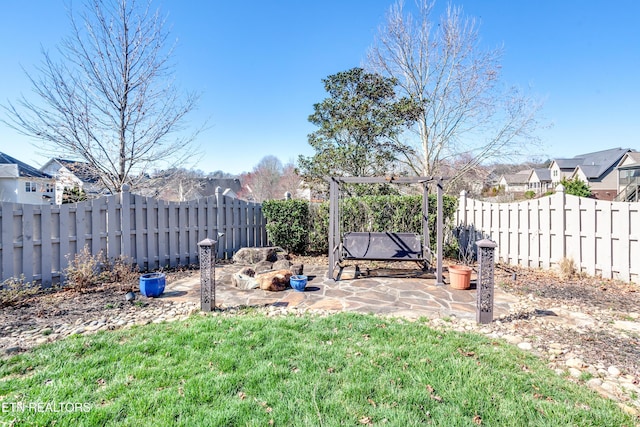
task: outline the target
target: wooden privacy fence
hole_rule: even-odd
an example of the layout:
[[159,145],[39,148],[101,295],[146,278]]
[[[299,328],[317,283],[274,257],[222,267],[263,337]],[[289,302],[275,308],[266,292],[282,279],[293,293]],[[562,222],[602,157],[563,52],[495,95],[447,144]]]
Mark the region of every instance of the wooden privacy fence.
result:
[[54,205],[35,205],[4,203],[0,204],[0,276],[2,280],[23,275],[26,281],[39,281],[46,287],[59,278],[71,259],[86,246],[94,256],[101,252],[109,258],[127,257],[143,271],[198,263],[198,242],[208,237],[218,241],[217,258],[230,258],[240,247],[258,247],[267,245],[266,227],[261,205],[224,196],[218,187],[214,196],[187,202],[168,202],[132,194],[127,191],[114,195],[72,204]]
[[456,223],[460,229],[472,230],[477,233],[471,240],[486,237],[498,243],[496,257],[505,263],[532,267],[552,268],[565,258],[573,260],[577,270],[596,276],[640,282],[640,203],[602,201],[565,194],[563,186],[558,186],[556,193],[548,197],[508,204],[484,202],[467,198],[465,192],[461,194],[456,215]]

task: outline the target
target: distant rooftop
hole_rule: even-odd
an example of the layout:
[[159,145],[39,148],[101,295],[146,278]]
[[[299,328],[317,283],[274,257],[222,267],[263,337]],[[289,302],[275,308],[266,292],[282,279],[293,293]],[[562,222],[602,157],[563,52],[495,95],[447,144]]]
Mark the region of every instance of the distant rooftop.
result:
[[51,178],[49,174],[44,173],[33,167],[10,156],[4,153],[0,152],[0,164],[13,164],[17,165],[18,169],[18,175],[21,177],[47,178]]
[[613,148],[596,152],[581,154],[569,159],[553,159],[561,169],[573,169],[579,165],[587,177],[591,178],[595,178],[599,177],[610,168],[616,165],[625,154],[632,151],[630,148]]

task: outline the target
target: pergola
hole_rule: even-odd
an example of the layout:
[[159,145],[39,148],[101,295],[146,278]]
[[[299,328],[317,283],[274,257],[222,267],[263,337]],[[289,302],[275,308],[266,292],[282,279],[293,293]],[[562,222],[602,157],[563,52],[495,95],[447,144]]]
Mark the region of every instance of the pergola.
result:
[[[341,216],[339,204],[339,200],[343,184],[421,184],[423,188],[422,207],[422,256],[424,260],[430,252],[429,245],[428,208],[428,184],[435,184],[437,191],[437,244],[436,285],[444,285],[442,260],[443,246],[443,177],[399,177],[390,176],[386,177],[331,177],[325,178],[330,187],[329,232],[329,264],[328,277],[334,279],[335,268],[340,268],[341,263],[344,259],[343,254],[343,237],[340,230],[340,220]],[[400,258],[383,258],[389,261],[398,261],[417,260],[398,257]],[[383,259],[375,258],[360,258],[362,259]]]

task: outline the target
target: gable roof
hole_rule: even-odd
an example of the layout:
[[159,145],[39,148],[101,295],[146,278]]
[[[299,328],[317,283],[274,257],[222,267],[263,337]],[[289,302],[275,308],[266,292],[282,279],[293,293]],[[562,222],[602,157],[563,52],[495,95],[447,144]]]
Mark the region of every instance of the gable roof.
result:
[[[618,164],[617,169],[636,169],[640,168],[640,152],[636,151],[631,151],[626,153],[623,157]],[[628,163],[627,160],[629,159],[631,160]],[[621,165],[626,162],[628,164]]]
[[630,148],[615,148],[606,150],[578,155],[570,159],[553,159],[561,169],[573,169],[579,166],[587,178],[598,178],[603,175],[606,171],[615,166],[625,154],[632,151]]
[[511,185],[524,184],[528,183],[528,179],[529,175],[527,174],[522,173],[518,173],[516,174],[503,174],[500,180],[500,182],[503,178],[507,184]]
[[553,162],[555,162],[561,170],[572,170],[581,163],[582,159],[578,158],[574,158],[568,159],[561,158],[559,159],[554,159]]
[[581,165],[577,166],[576,171],[576,173],[578,169],[582,171],[585,176],[589,179],[594,179],[598,178],[601,174],[600,173],[600,166],[594,165]]
[[0,152],[0,164],[13,164],[17,165],[18,171],[18,176],[21,177],[48,178],[51,178],[51,176],[33,167],[10,156],[4,153]]
[[95,174],[88,163],[80,161],[66,159],[56,158],[52,158],[43,168],[50,163],[55,162],[64,167],[76,176],[80,180],[85,183],[97,183],[99,180],[99,176]]
[[540,182],[544,182],[546,181],[551,182],[551,170],[547,168],[537,168],[532,170],[529,179],[535,174]]

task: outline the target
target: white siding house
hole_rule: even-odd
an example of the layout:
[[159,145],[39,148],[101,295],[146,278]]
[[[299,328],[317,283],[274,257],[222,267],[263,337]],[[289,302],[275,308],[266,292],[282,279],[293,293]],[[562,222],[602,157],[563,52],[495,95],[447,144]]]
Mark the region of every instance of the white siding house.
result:
[[39,170],[4,153],[0,153],[0,201],[5,202],[32,204],[50,204],[54,203],[55,197],[55,180],[49,175],[40,171]]
[[88,195],[94,197],[103,193],[103,189],[99,184],[99,178],[92,172],[88,163],[57,158],[52,158],[40,168],[40,171],[53,177],[56,182],[56,204],[62,204],[63,198],[64,190],[77,188],[82,190]]

